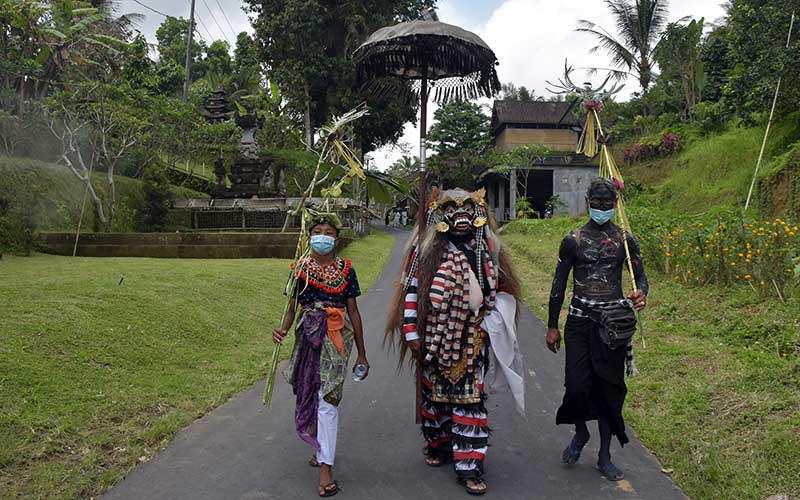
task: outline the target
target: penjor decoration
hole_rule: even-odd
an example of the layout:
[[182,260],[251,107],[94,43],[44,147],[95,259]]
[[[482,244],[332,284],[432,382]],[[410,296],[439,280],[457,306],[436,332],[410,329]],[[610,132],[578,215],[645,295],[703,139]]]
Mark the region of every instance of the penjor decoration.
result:
[[[582,86],[575,85],[571,77],[574,69],[565,63],[564,76],[555,83],[548,82],[551,86],[548,91],[561,95],[574,95],[575,99],[569,109],[578,104],[583,105],[587,113],[586,121],[577,145],[576,152],[592,158],[600,154],[598,176],[611,180],[617,188],[616,216],[620,227],[627,233],[632,233],[631,226],[624,201],[623,191],[625,184],[622,176],[608,146],[608,137],[603,130],[600,115],[604,108],[603,102],[622,90],[623,85],[616,83],[609,85],[615,74],[610,72],[598,88],[593,88],[592,83],[586,83]],[[624,244],[627,260],[627,268],[631,279],[632,291],[637,291],[638,287],[636,283],[630,253],[626,238]],[[637,312],[637,323],[644,347],[645,341],[643,328]]]
[[[321,218],[338,221],[338,217],[331,213],[331,204],[334,199],[342,196],[344,187],[357,178],[364,180],[366,176],[361,163],[345,141],[350,124],[368,114],[368,109],[364,104],[339,117],[334,117],[331,123],[320,129],[320,142],[317,153],[318,159],[314,174],[308,187],[304,192],[296,208],[287,214],[287,225],[290,217],[300,216],[301,222],[300,234],[285,290],[287,299],[281,320],[282,325],[287,313],[291,294],[297,282],[299,263],[311,255],[308,235],[310,228],[317,224]],[[277,344],[274,348],[267,376],[263,402],[266,406],[270,406],[280,354],[281,344]],[[307,206],[307,200],[313,196],[318,188],[323,199],[321,209],[315,209]],[[334,181],[326,188],[320,187],[338,173],[340,177]],[[322,176],[323,167],[329,171]]]

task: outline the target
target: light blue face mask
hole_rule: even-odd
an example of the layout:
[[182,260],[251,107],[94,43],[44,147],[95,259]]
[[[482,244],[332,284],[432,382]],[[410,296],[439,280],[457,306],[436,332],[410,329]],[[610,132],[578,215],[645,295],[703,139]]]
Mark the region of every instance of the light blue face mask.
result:
[[311,247],[317,254],[322,255],[326,255],[334,250],[335,242],[335,238],[327,235],[312,235],[310,241]]
[[602,225],[606,223],[611,220],[615,213],[615,209],[605,210],[606,211],[595,209],[590,207],[589,212],[591,219],[595,221],[598,225]]

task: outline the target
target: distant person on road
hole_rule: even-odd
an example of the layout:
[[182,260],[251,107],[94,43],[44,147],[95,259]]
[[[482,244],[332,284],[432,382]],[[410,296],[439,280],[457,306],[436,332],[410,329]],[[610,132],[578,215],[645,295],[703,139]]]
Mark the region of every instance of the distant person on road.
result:
[[403,227],[407,226],[408,222],[408,214],[407,210],[403,210],[401,214],[401,223]]
[[394,226],[399,226],[401,218],[400,213],[399,211],[395,211],[394,214]]
[[[590,219],[585,225],[570,232],[561,243],[557,265],[550,295],[548,329],[546,341],[548,348],[555,353],[560,349],[559,315],[564,301],[568,277],[572,271],[574,288],[564,331],[566,358],[565,381],[566,392],[556,417],[556,424],[574,424],[575,435],[562,454],[562,461],[569,465],[576,464],[590,436],[586,422],[597,419],[600,437],[600,449],[596,469],[611,481],[622,480],[625,474],[611,462],[610,447],[612,436],[616,436],[621,446],[628,442],[622,414],[622,410],[627,391],[624,378],[628,358],[628,375],[636,375],[632,354],[632,336],[635,330],[634,307],[637,311],[645,308],[648,285],[636,240],[611,222],[617,202],[617,191],[613,181],[597,178],[592,181],[586,195]],[[638,290],[624,298],[622,269],[627,269],[626,240]]]
[[[524,383],[522,363],[516,335],[517,300],[520,295],[520,288],[507,253],[493,230],[485,203],[483,190],[472,193],[459,189],[441,191],[434,189],[431,193],[432,204],[427,218],[430,222],[421,245],[413,241],[391,305],[386,335],[400,345],[401,363],[409,350],[417,362],[417,374],[421,400],[418,410],[422,423],[422,432],[427,444],[424,450],[424,462],[431,467],[439,467],[453,461],[456,476],[470,494],[483,495],[488,489],[483,477],[483,466],[489,443],[489,427],[486,400],[486,389],[509,385],[519,411],[524,414]],[[487,374],[490,365],[495,371]]]
[[388,227],[390,223],[390,215],[391,213],[388,209],[385,213],[385,225]]
[[273,340],[279,343],[283,341],[298,315],[294,346],[288,366],[284,374],[296,397],[295,424],[300,438],[316,450],[308,465],[320,468],[318,492],[322,498],[338,494],[338,486],[333,476],[338,424],[338,406],[342,398],[343,387],[352,346],[355,341],[358,356],[353,371],[361,364],[367,369],[362,378],[367,377],[369,369],[363,339],[362,321],[356,300],[361,293],[355,270],[349,260],[338,257],[334,250],[341,226],[336,214],[315,214],[310,224],[311,255],[300,262],[294,271],[297,278],[284,324],[273,330]]

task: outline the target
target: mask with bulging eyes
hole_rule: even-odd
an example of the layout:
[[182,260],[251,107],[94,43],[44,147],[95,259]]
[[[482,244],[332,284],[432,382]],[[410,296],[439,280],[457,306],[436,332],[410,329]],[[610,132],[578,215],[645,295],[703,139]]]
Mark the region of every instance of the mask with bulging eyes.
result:
[[471,233],[475,231],[474,225],[476,214],[476,208],[475,204],[470,198],[459,203],[452,201],[446,203],[441,207],[443,220],[447,225],[450,233],[456,235],[463,235]]

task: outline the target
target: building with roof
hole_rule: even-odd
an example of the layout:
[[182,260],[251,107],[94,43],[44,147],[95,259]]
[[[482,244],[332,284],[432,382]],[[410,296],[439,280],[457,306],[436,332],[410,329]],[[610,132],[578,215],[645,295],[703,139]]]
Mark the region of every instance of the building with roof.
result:
[[502,151],[509,151],[522,146],[537,144],[546,147],[551,153],[538,158],[528,167],[512,169],[502,172],[494,166],[488,169],[481,177],[480,184],[487,189],[487,202],[498,222],[506,222],[515,218],[517,200],[524,197],[530,202],[535,216],[543,217],[550,203],[555,212],[577,215],[586,212],[584,195],[591,179],[597,176],[598,164],[596,160],[574,152],[582,129],[582,123],[573,112],[568,102],[559,102],[496,100],[493,106],[491,125],[495,149]]

